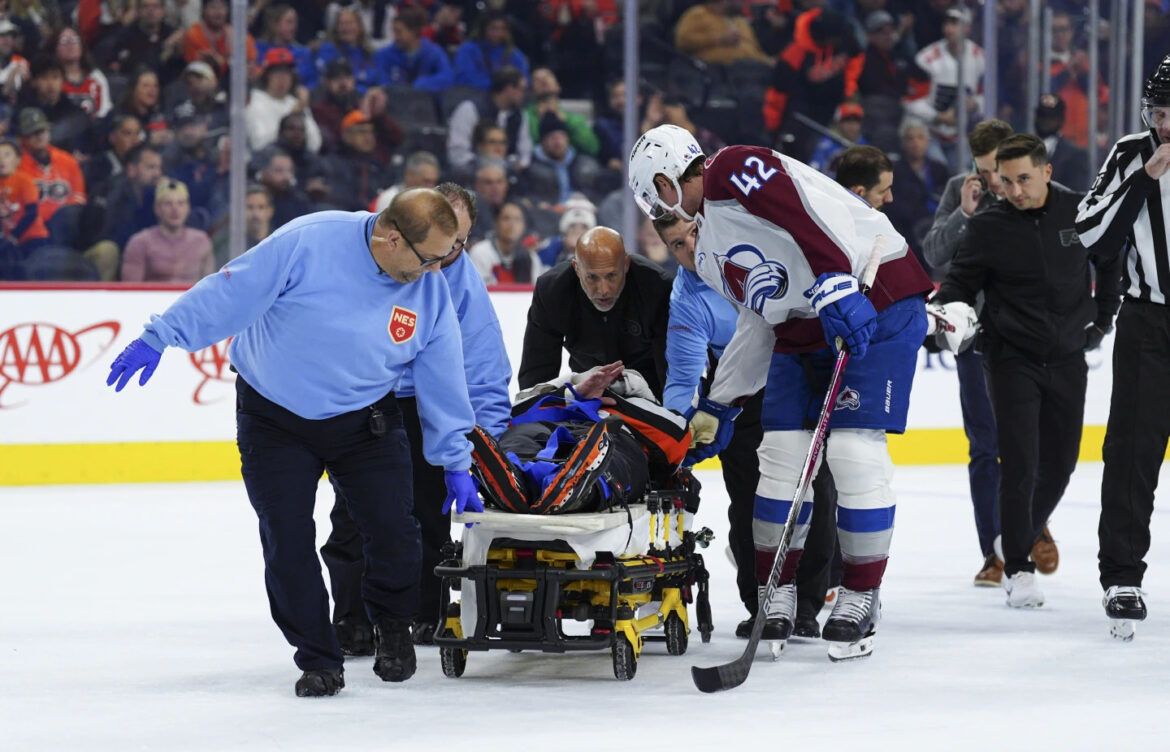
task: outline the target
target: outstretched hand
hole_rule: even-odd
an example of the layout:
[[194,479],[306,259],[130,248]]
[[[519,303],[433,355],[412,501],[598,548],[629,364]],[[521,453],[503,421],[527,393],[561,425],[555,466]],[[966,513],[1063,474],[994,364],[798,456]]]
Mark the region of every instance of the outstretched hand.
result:
[[617,403],[612,398],[602,397],[603,392],[616,380],[624,374],[624,366],[621,360],[613,363],[596,367],[584,373],[581,381],[575,385],[577,393],[584,399],[602,398],[602,403],[606,405],[613,405]]

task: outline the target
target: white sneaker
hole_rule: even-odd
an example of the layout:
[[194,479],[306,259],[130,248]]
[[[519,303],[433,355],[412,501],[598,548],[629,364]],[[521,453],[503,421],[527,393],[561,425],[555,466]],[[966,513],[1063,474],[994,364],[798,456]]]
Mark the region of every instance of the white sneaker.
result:
[[1003,586],[1006,592],[1006,601],[1008,606],[1015,608],[1036,608],[1042,606],[1044,602],[1044,595],[1037,585],[1034,573],[1025,571],[1021,571],[1012,575],[1006,576],[1003,581]]

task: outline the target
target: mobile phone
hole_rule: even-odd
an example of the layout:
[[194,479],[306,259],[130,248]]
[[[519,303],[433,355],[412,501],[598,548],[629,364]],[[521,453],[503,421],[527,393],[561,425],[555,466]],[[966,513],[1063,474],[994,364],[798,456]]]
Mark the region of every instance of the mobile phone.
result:
[[971,163],[971,168],[972,174],[977,175],[982,192],[987,192],[988,186],[986,181],[979,173],[979,171],[973,157]]

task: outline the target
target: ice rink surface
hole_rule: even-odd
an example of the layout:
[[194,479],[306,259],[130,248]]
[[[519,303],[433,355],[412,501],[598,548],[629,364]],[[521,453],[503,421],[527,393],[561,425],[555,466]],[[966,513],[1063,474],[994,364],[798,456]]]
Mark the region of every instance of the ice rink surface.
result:
[[[726,556],[726,498],[717,472],[700,472],[705,489],[697,524],[711,526],[719,537],[705,553],[711,576],[716,636],[704,646],[695,632],[686,656],[670,657],[662,643],[648,643],[632,682],[615,681],[608,651],[567,655],[471,653],[463,679],[444,678],[435,648],[419,648],[419,672],[404,685],[384,684],[371,672],[372,658],[349,659],[344,692],[332,699],[297,699],[292,653],[268,615],[255,517],[240,483],[0,488],[0,750],[463,750],[749,749],[992,750],[1168,749],[1170,728],[1170,509],[1156,509],[1146,583],[1150,615],[1129,645],[1110,640],[1096,577],[1096,533],[1101,465],[1082,464],[1051,524],[1062,554],[1058,573],[1040,580],[1048,602],[1036,612],[1006,608],[1002,591],[970,585],[980,563],[964,466],[897,468],[898,507],[892,556],[883,588],[884,613],[873,657],[831,665],[822,642],[792,643],[777,663],[762,649],[745,685],[720,695],[702,695],[691,685],[689,666],[718,664],[739,655],[744,643],[731,634],[742,613]],[[331,495],[323,482],[317,510],[318,539],[325,539]]]

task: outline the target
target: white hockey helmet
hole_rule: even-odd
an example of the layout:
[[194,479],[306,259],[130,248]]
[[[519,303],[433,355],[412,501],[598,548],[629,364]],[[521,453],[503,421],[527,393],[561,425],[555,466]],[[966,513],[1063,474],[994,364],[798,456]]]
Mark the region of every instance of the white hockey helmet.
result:
[[[704,159],[704,154],[692,134],[677,125],[661,125],[649,130],[639,138],[632,149],[628,165],[629,185],[634,195],[634,200],[642,211],[653,220],[673,212],[689,222],[695,218],[681,209],[682,191],[678,179],[695,159]],[[673,184],[678,198],[674,205],[667,205],[659,197],[653,179],[660,173]]]

